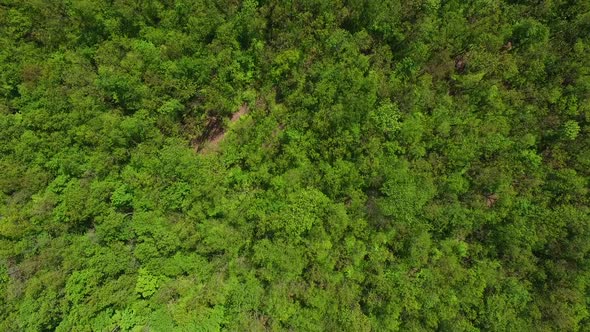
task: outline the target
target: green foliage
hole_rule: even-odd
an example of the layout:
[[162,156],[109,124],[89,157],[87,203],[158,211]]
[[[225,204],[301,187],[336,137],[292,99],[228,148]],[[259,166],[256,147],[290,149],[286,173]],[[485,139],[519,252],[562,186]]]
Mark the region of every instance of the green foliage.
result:
[[140,267],[139,274],[137,278],[137,282],[135,288],[135,292],[143,298],[148,298],[153,295],[156,291],[159,285],[159,278],[150,274],[146,269]]
[[572,120],[569,120],[564,124],[563,133],[566,139],[569,140],[575,140],[578,136],[580,129],[579,125],[576,121]]
[[376,128],[386,134],[390,134],[394,133],[399,130],[401,126],[399,122],[400,118],[399,110],[395,104],[388,103],[381,106],[374,111],[370,113],[370,118]]
[[590,209],[590,98],[590,8],[587,1],[329,1],[222,1],[200,0],[150,1],[3,1],[0,11],[0,331],[529,331],[586,331],[590,329]]
[[518,23],[514,28],[513,37],[517,42],[519,46],[528,47],[532,47],[538,45],[547,43],[549,36],[549,29],[545,26],[532,18],[527,18]]

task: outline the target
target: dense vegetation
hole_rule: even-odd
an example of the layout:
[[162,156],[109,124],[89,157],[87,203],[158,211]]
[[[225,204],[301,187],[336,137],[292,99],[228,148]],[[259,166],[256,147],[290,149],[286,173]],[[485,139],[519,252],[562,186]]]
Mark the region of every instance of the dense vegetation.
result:
[[[0,6],[0,331],[261,331],[265,330],[326,331],[586,331],[590,330],[590,41],[590,2],[569,0],[414,0],[286,0],[146,0],[2,0]],[[248,114],[230,119],[240,108]]]

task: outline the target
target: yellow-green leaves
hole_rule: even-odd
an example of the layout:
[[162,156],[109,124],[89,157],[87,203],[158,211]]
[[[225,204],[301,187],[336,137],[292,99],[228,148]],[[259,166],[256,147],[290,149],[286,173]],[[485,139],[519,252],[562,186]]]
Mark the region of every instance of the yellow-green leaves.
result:
[[150,274],[148,270],[144,268],[140,268],[139,271],[135,288],[135,292],[143,298],[148,298],[154,294],[157,290],[161,281],[160,277]]

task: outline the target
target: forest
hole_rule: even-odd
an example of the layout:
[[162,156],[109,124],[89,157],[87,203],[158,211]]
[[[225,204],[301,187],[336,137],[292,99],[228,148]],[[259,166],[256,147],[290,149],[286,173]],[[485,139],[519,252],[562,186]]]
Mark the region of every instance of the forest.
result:
[[590,331],[590,0],[0,0],[0,331],[536,331]]

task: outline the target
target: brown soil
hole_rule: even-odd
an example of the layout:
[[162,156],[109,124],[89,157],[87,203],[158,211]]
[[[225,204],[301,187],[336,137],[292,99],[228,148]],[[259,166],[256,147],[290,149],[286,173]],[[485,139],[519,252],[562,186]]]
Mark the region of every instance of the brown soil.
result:
[[[193,142],[193,146],[196,152],[205,153],[217,150],[218,146],[225,136],[226,131],[223,125],[223,120],[217,117],[210,117],[201,136]],[[237,121],[249,111],[248,106],[245,102],[231,117],[230,122],[233,123]]]
[[493,207],[496,202],[497,201],[499,197],[495,194],[489,194],[491,195],[486,195],[485,200],[486,198],[486,206],[489,208]]
[[233,114],[230,121],[233,123],[240,119],[240,118],[248,112],[248,106],[245,102],[239,109],[236,113]]
[[462,56],[457,56],[455,60],[455,68],[458,73],[464,73],[467,64],[465,58]]

